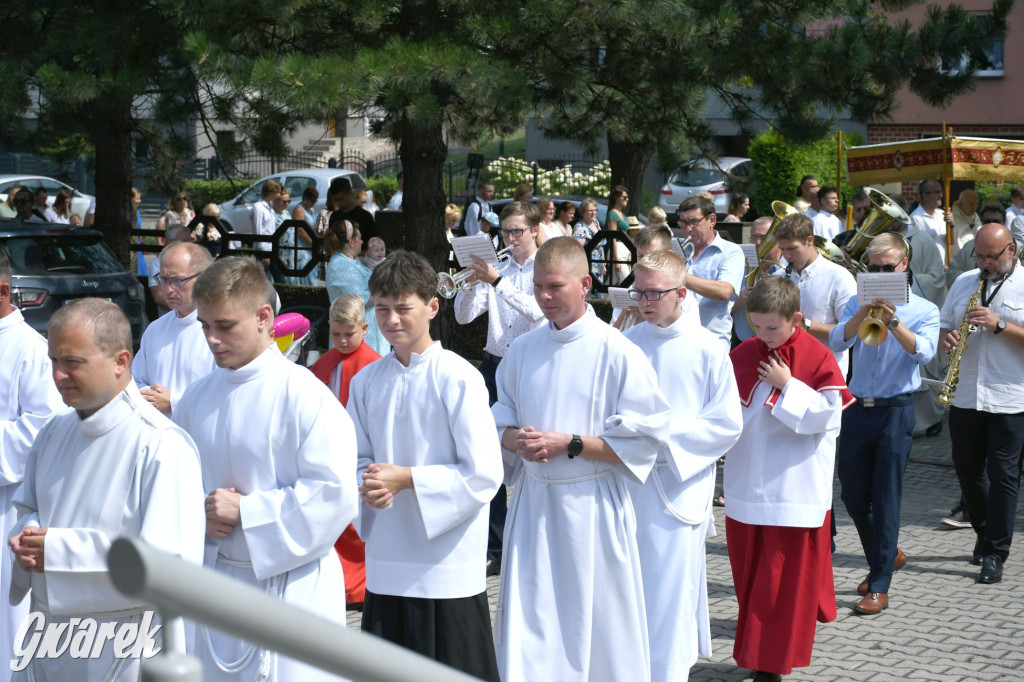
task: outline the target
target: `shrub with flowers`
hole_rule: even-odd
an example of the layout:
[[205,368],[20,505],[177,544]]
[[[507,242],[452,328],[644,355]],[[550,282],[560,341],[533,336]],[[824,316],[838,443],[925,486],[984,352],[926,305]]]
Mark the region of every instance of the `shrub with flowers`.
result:
[[534,178],[536,173],[536,196],[557,195],[581,195],[595,197],[607,196],[610,190],[611,171],[609,161],[603,161],[591,167],[587,173],[574,171],[572,165],[568,163],[563,166],[548,170],[540,169],[536,163],[510,157],[502,157],[490,162],[486,167],[486,177],[494,183],[496,197],[512,196],[516,187],[520,184],[534,185]]

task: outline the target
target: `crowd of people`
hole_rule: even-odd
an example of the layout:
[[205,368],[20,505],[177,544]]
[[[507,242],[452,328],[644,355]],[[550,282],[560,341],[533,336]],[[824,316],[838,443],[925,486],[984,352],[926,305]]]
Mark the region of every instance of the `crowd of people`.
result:
[[[289,215],[306,223],[291,235],[297,243],[324,236],[331,348],[309,370],[285,359],[273,340],[275,266],[257,244],[255,258],[215,256],[180,223],[170,224],[152,279],[168,312],[150,324],[134,357],[129,325],[117,305],[97,299],[74,300],[50,318],[46,340],[30,329],[11,302],[11,267],[0,251],[0,393],[3,397],[4,528],[11,554],[0,567],[1,588],[11,598],[0,627],[5,657],[29,611],[72,630],[85,615],[116,627],[138,623],[147,606],[112,589],[105,554],[118,535],[134,535],[171,554],[227,575],[330,620],[344,622],[346,605],[362,604],[362,629],[485,680],[682,680],[711,646],[704,540],[714,529],[717,469],[723,457],[726,538],[739,610],[733,657],[759,680],[776,680],[811,662],[816,624],[835,619],[833,476],[837,468],[844,507],[856,527],[867,568],[855,612],[875,617],[888,607],[895,572],[911,560],[898,546],[903,475],[915,433],[939,435],[945,410],[923,378],[945,380],[945,355],[956,357],[959,377],[949,411],[950,438],[966,521],[975,531],[973,554],[981,584],[1000,583],[1011,543],[1024,435],[1024,278],[1016,273],[1024,194],[1014,189],[1015,216],[962,193],[951,212],[937,212],[932,183],[921,183],[919,208],[872,239],[863,258],[867,272],[906,273],[908,301],[858,300],[856,278],[822,248],[821,239],[844,241],[833,222],[838,192],[807,177],[789,216],[753,220],[749,235],[763,259],[756,271],[718,230],[714,202],[698,195],[679,205],[679,231],[690,243],[682,258],[663,213],[638,232],[629,307],[606,325],[588,301],[596,269],[582,246],[598,231],[596,202],[535,204],[525,195],[494,214],[487,182],[453,226],[492,233],[511,251],[500,264],[473,257],[469,284],[453,300],[459,324],[488,315],[483,361],[477,368],[430,337],[430,322],[438,314],[437,275],[424,257],[408,251],[388,252],[346,178],[332,183],[325,212],[312,216],[317,197],[309,195]],[[206,679],[319,680],[328,674],[196,623],[179,639],[202,661]],[[138,660],[118,658],[109,645],[89,657],[34,658],[17,679],[138,679]],[[252,214],[256,234],[271,235],[287,216],[287,192],[269,179]],[[607,222],[628,230],[626,188],[612,188]],[[949,270],[943,263],[937,219],[957,230]],[[486,576],[499,575],[499,596],[492,628],[486,589]],[[853,197],[858,221],[871,215],[869,196]],[[885,333],[878,343],[861,333],[866,324]]]

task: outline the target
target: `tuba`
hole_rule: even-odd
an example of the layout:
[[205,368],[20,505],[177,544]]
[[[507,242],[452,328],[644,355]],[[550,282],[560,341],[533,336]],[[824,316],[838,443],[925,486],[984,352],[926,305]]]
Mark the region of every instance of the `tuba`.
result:
[[[476,282],[468,282],[468,278],[475,274],[473,268],[465,268],[454,275],[444,272],[437,273],[437,281],[438,293],[443,297],[447,299],[454,298],[459,290],[470,290],[476,286]],[[512,247],[508,246],[497,252],[497,264],[504,264],[512,255]]]
[[774,231],[780,221],[787,216],[801,213],[798,209],[782,201],[777,200],[772,202],[771,207],[775,217],[757,250],[758,266],[748,273],[745,283],[746,288],[752,288],[765,274],[772,266],[779,265],[778,261],[767,259],[768,254],[774,247],[776,243]]
[[[911,220],[904,210],[883,193],[867,186],[865,190],[872,205],[858,226],[854,227],[855,235],[847,242],[846,249],[849,254],[849,260],[851,265],[847,266],[854,274],[866,271],[867,259],[867,248],[873,238],[886,231],[895,223],[909,224]],[[907,256],[911,256],[910,245],[907,241]]]

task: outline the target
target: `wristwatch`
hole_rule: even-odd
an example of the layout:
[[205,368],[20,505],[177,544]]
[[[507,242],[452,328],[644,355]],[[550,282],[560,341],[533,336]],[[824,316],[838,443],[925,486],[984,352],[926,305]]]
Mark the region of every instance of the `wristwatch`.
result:
[[998,334],[1002,332],[1006,329],[1006,321],[1001,319],[997,321],[993,334]]
[[895,330],[899,326],[900,322],[899,318],[894,314],[891,319],[887,326],[889,330]]
[[579,435],[573,434],[567,452],[569,459],[571,459],[581,455],[583,451],[583,441]]
[[811,330],[811,321],[809,318],[805,317],[802,320],[802,325],[805,331],[810,332]]

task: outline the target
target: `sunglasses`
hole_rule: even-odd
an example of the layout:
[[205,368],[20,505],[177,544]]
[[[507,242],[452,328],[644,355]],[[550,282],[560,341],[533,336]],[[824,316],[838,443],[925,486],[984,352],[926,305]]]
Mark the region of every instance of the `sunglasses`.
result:
[[875,273],[882,272],[891,273],[896,271],[897,265],[892,264],[878,265],[871,264],[867,266],[867,271],[871,273]]

